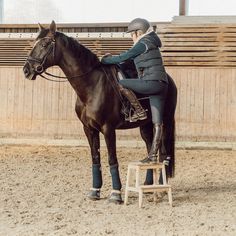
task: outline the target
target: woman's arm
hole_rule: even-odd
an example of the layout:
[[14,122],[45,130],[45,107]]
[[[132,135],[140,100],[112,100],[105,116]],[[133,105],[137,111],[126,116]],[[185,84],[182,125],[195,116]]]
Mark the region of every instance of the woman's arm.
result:
[[137,56],[145,52],[146,51],[146,47],[145,44],[141,43],[136,43],[132,48],[125,52],[120,54],[121,55],[113,56],[106,56],[101,59],[101,62],[104,64],[118,64],[124,61],[135,58]]

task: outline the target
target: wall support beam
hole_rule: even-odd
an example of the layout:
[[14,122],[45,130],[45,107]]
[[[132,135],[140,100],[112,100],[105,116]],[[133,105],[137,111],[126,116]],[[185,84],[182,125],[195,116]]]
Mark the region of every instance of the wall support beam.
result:
[[182,16],[188,15],[189,1],[190,0],[179,0],[179,15]]

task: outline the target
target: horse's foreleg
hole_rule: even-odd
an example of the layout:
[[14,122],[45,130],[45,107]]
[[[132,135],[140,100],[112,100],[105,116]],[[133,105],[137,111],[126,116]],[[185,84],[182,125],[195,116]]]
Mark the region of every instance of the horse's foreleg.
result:
[[121,189],[122,185],[121,184],[119,172],[119,168],[116,151],[116,137],[115,130],[112,128],[108,128],[106,127],[104,131],[104,136],[107,147],[108,155],[108,159],[110,168],[110,172],[112,177],[112,188],[113,188],[109,201],[117,203],[121,203],[122,202],[121,193]]
[[100,146],[99,131],[98,131],[95,129],[89,127],[85,127],[84,125],[84,131],[87,137],[89,144],[91,153],[92,161],[92,169],[93,185],[88,195],[89,198],[95,200],[101,199],[100,198],[100,190],[102,186],[102,174],[101,170],[100,153]]

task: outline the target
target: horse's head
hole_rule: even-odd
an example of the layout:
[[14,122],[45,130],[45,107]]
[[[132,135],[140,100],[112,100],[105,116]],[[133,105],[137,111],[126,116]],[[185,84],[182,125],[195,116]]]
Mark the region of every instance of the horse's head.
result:
[[35,80],[37,75],[39,75],[43,73],[47,68],[56,64],[55,50],[56,44],[55,38],[56,30],[56,25],[54,21],[51,22],[49,29],[46,29],[39,24],[39,33],[37,38],[36,38],[34,46],[30,52],[29,55],[26,60],[23,70],[24,73],[26,78],[31,80]]

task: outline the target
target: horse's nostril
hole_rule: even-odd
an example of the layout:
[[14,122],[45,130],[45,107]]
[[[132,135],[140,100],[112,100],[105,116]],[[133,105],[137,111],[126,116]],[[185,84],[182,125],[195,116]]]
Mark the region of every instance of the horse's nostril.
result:
[[28,68],[26,66],[25,68],[24,66],[23,71],[26,76],[29,75],[30,72]]
[[40,65],[36,67],[36,72],[39,73],[39,74],[43,72],[43,67]]

